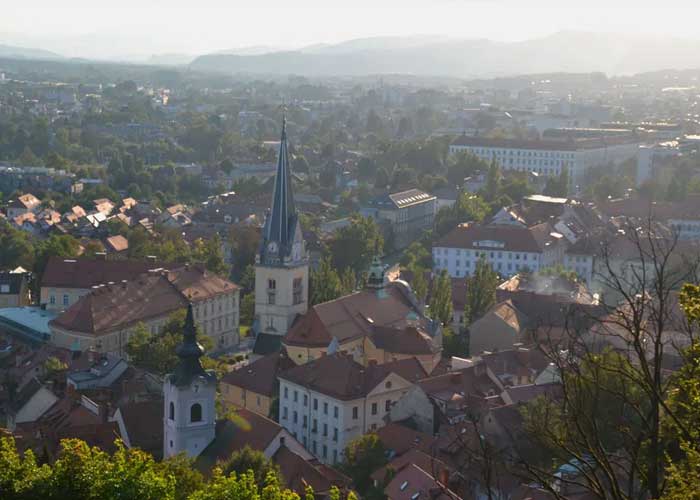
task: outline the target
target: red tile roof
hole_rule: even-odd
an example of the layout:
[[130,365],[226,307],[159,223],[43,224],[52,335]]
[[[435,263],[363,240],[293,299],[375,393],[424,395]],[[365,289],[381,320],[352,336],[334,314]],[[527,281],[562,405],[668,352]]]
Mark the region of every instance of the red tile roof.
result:
[[379,365],[373,363],[366,367],[354,361],[350,355],[343,353],[338,353],[322,357],[305,364],[297,366],[280,374],[279,378],[341,400],[350,400],[364,397],[392,373],[412,382],[416,381],[425,376],[425,372],[420,363],[414,358],[407,359]]
[[330,467],[322,464],[315,459],[307,460],[283,445],[277,451],[272,458],[273,462],[278,465],[286,486],[303,497],[306,491],[307,486],[311,486],[314,491],[316,498],[326,498],[332,487],[336,486],[341,490],[347,489],[351,483],[351,479]]
[[384,490],[384,493],[389,500],[461,500],[459,496],[435,479],[431,474],[414,464],[408,463],[403,469],[399,470]]
[[[556,233],[549,223],[544,223],[527,228],[513,225],[483,225],[464,223],[458,226],[445,236],[433,244],[433,247],[444,248],[460,248],[464,249],[509,251],[539,253],[543,252],[547,246],[558,240],[550,233]],[[499,245],[487,246],[480,242],[497,242]]]
[[105,242],[110,250],[114,252],[119,252],[127,250],[129,246],[128,241],[124,236],[120,235],[116,235],[111,237],[106,238]]
[[132,280],[139,275],[151,269],[160,268],[164,265],[146,260],[106,260],[82,258],[74,259],[68,259],[61,257],[50,257],[42,277],[42,287],[53,287],[87,289],[97,285],[113,282],[117,283],[123,280]]
[[296,365],[288,358],[284,352],[276,352],[263,357],[248,365],[229,372],[223,376],[221,382],[227,384],[240,387],[246,390],[271,397],[275,396],[277,392],[277,377],[279,373]]

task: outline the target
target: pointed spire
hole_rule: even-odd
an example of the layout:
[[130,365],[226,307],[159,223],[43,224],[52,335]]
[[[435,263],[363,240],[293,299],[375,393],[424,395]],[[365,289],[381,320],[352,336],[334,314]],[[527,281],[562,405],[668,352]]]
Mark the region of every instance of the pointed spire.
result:
[[204,353],[203,347],[197,342],[196,335],[196,327],[194,322],[193,305],[189,303],[183,329],[183,342],[177,347],[176,352],[180,359],[175,369],[171,379],[175,385],[184,385],[189,384],[192,379],[197,376],[206,376],[207,374],[200,362],[200,358]]
[[278,258],[288,254],[293,237],[294,223],[296,219],[296,214],[292,186],[291,169],[288,152],[286,124],[286,115],[283,119],[278,159],[271,210],[266,219],[262,253],[268,252],[268,245],[274,241]]

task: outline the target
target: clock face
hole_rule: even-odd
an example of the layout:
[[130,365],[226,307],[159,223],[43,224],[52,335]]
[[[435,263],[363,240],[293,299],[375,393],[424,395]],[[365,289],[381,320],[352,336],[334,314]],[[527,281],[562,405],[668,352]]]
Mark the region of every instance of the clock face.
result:
[[276,252],[277,252],[277,244],[274,242],[270,242],[268,245],[268,251],[273,253]]

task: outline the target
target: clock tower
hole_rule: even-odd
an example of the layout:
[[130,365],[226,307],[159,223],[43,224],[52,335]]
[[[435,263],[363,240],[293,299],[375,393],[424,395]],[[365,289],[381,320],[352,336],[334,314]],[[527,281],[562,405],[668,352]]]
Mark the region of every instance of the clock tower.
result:
[[272,335],[281,337],[285,335],[297,315],[304,314],[308,307],[308,256],[294,202],[286,132],[286,120],[283,120],[281,137],[271,210],[266,215],[260,247],[256,256],[255,275],[255,300],[256,334]]

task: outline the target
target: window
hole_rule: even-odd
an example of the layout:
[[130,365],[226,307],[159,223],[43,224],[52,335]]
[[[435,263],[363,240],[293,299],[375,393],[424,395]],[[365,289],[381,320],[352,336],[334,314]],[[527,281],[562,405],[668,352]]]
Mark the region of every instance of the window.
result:
[[337,461],[337,450],[334,449],[333,452],[333,463],[336,463]]
[[313,423],[311,432],[313,433],[317,433],[317,429],[318,423],[317,419],[313,419]]
[[56,299],[54,295],[51,295],[49,301],[51,305],[52,303],[52,305],[56,303]]
[[295,278],[293,281],[293,305],[299,304],[303,302],[303,293],[302,278]]
[[329,403],[325,402],[323,404],[323,413],[326,415],[328,415],[328,404]]
[[288,399],[288,387],[285,386],[284,389],[284,398],[287,399]]
[[276,288],[276,281],[273,279],[269,279],[268,282],[268,289],[273,290],[277,289]]
[[391,400],[386,400],[385,405],[385,411],[388,412],[389,412],[391,408],[392,402]]
[[303,396],[303,406],[305,406],[305,408],[308,404],[308,397],[305,393]]
[[372,403],[371,410],[371,414],[373,415],[377,415],[378,407],[377,408],[377,403],[375,402],[376,403]]
[[68,306],[69,302],[69,296],[66,294],[64,294],[63,297],[63,304],[64,306]]
[[285,421],[288,417],[288,409],[287,407],[283,407],[282,417]]
[[169,407],[169,419],[174,421],[175,419],[175,407],[173,402],[170,402]]
[[339,416],[339,410],[338,406],[334,406],[334,418],[336,418],[336,420]]
[[317,452],[317,444],[315,440],[313,440],[312,443],[312,453],[315,455]]
[[268,292],[268,304],[273,305],[277,304],[276,303],[276,297],[274,292]]
[[307,447],[307,437],[305,436],[302,437],[303,441],[303,445],[306,450]]
[[334,428],[333,431],[333,441],[337,442],[338,440],[338,428]]
[[328,436],[328,426],[325,422],[323,425],[323,436],[326,437]]
[[352,410],[352,416],[353,420],[357,420],[358,418],[358,408],[356,405]]
[[308,416],[304,415],[303,418],[303,428],[307,428],[308,424]]
[[323,451],[322,455],[324,459],[327,458],[327,447],[324,443],[323,447]]
[[295,410],[293,413],[293,423],[297,423],[298,421],[298,412]]
[[392,382],[391,381],[387,381],[385,384],[385,388],[387,389],[391,389],[392,385]]
[[191,406],[190,411],[190,422],[192,423],[201,422],[202,420],[202,409],[201,404],[197,403],[196,403]]
[[296,390],[294,390],[293,396],[293,400],[294,402],[298,402],[298,391]]
[[319,399],[315,398],[313,400],[313,408],[314,410],[318,410],[318,400]]

